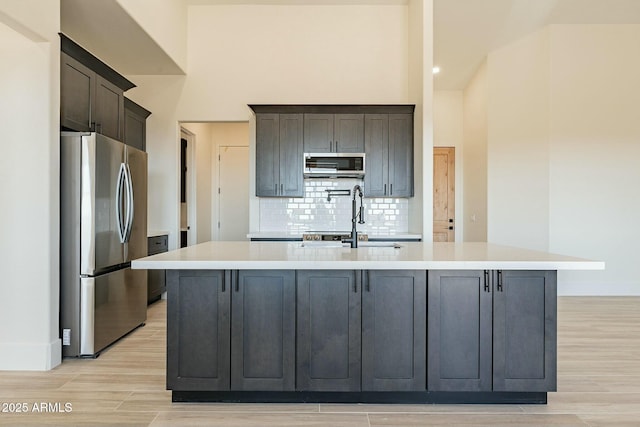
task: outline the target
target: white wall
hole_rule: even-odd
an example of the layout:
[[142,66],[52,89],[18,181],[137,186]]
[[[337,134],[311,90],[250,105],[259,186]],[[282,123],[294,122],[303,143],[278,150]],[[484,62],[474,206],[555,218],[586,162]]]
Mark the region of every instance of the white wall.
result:
[[432,108],[433,82],[431,70],[433,65],[433,0],[409,0],[408,5],[409,18],[408,27],[409,38],[408,43],[408,63],[409,91],[408,102],[415,104],[414,125],[414,197],[409,200],[409,232],[422,234],[423,240],[428,241],[432,240],[432,233],[433,201],[431,196],[433,185],[432,171],[433,167],[433,112]]
[[0,108],[0,120],[2,155],[0,159],[0,197],[3,207],[0,211],[0,268],[2,274],[0,286],[0,370],[47,370],[61,362],[61,346],[58,329],[59,303],[59,36],[59,2],[48,0],[5,0],[0,5]]
[[640,251],[640,228],[637,221],[640,204],[637,190],[640,186],[640,126],[638,104],[640,97],[640,59],[636,53],[640,40],[640,25],[555,25],[547,28],[490,54],[488,60],[488,220],[489,241],[606,261],[606,271],[559,272],[559,294],[640,295],[640,280],[637,273],[637,255]]
[[638,273],[638,255],[640,251],[640,78],[640,57],[637,50],[640,45],[640,25],[566,25],[551,27],[550,135],[551,139],[550,166],[550,199],[549,250],[606,261],[606,270],[594,272],[565,272],[560,275],[560,293],[583,294],[640,294],[640,277]]
[[547,250],[549,245],[549,102],[550,98],[549,77],[549,32],[545,28],[488,55],[488,191],[487,211],[488,219],[488,242],[510,245],[539,250]]
[[463,221],[464,230],[463,241],[487,241],[487,104],[487,66],[485,60],[472,78],[464,91],[463,121],[464,147],[464,153],[462,166],[463,172],[463,215],[458,221]]
[[128,97],[152,112],[146,122],[147,127],[146,142],[148,157],[148,230],[169,230],[169,250],[180,248],[180,218],[179,214],[180,192],[179,180],[180,152],[180,127],[177,117],[177,105],[185,80],[185,76],[126,76],[138,86],[126,92]]
[[[409,92],[408,38],[408,5],[357,6],[225,5],[221,6],[191,6],[188,10],[188,64],[186,77],[128,76],[138,87],[128,92],[133,100],[153,112],[148,122],[147,146],[149,153],[150,174],[158,173],[157,180],[150,176],[149,228],[178,230],[178,215],[173,206],[178,196],[176,159],[178,122],[223,121],[249,121],[250,158],[255,159],[255,120],[246,104],[259,103],[285,104],[290,103],[326,104],[331,103],[417,103],[427,98],[427,106],[417,108],[416,163],[417,197],[412,200],[417,215],[423,216],[421,192],[432,187],[431,165],[432,145],[431,105],[432,84],[430,72],[419,87],[420,96]],[[417,66],[431,70],[432,34],[432,2],[426,0],[423,13],[427,21],[417,33],[425,54],[413,59]],[[256,198],[250,199],[252,231],[258,225],[259,205]],[[250,165],[250,194],[255,194],[255,164],[253,160]],[[428,212],[427,226],[431,229],[431,200],[426,200]],[[426,159],[420,151],[423,143],[427,148]],[[174,248],[175,238],[170,237],[170,247]],[[422,177],[422,169],[430,171]],[[423,230],[409,229],[415,233]]]
[[407,55],[407,6],[359,6],[223,5],[219,6],[191,6],[188,11],[188,77],[180,106],[180,114],[195,121],[247,121],[250,114],[247,103],[299,103],[303,104],[332,103],[407,103],[408,92]]
[[187,60],[187,46],[186,42],[187,32],[187,6],[185,0],[116,0],[122,7],[158,44],[182,69],[186,70]]
[[[217,189],[219,186],[218,156],[220,152],[220,146],[248,146],[250,141],[249,122],[217,122],[210,124],[211,130],[211,147],[212,183],[211,216],[212,240],[219,240],[219,232],[217,225],[219,218],[219,209]],[[251,166],[247,165],[247,174]]]
[[463,166],[462,162],[464,157],[463,120],[464,114],[463,91],[434,91],[433,96],[433,147],[455,147],[455,241],[460,242],[464,232],[463,209],[463,204],[465,188],[462,184],[463,170]]

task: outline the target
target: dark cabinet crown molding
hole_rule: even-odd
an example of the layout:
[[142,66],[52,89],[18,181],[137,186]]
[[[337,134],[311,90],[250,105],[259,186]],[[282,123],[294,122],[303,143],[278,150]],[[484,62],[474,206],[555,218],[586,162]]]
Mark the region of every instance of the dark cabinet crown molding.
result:
[[317,113],[340,114],[354,113],[365,114],[377,114],[394,113],[398,114],[407,113],[412,114],[415,108],[415,104],[320,104],[316,105],[304,104],[249,104],[248,106],[256,113]]
[[62,33],[58,33],[61,39],[61,51],[65,53],[92,70],[106,79],[124,91],[126,91],[137,86],[130,81],[79,45],[68,37]]
[[125,97],[124,98],[124,108],[131,111],[140,116],[146,119],[148,116],[152,114],[152,113],[143,107],[131,100]]

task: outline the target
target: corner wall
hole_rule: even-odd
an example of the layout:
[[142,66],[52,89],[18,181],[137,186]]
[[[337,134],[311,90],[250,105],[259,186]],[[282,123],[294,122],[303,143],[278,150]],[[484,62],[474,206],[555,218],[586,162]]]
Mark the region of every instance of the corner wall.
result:
[[640,279],[637,273],[637,255],[640,251],[640,229],[637,218],[640,207],[637,188],[640,188],[640,124],[637,105],[640,98],[640,58],[635,53],[640,42],[640,25],[553,25],[491,53],[488,58],[488,233],[490,242],[506,244],[605,261],[605,271],[562,271],[558,273],[559,295],[640,295]]
[[0,116],[3,152],[0,158],[0,197],[4,207],[0,211],[0,270],[2,274],[0,286],[0,370],[48,370],[61,363],[61,342],[59,338],[59,64],[59,1],[51,0],[26,1],[20,0],[4,0],[0,5]]
[[640,42],[640,25],[559,25],[550,27],[551,40],[550,123],[551,150],[550,155],[550,200],[549,251],[606,261],[606,270],[590,272],[559,272],[559,294],[583,294],[640,295],[640,277],[638,273],[638,255],[640,251],[640,111],[640,58],[637,53]]
[[487,211],[488,242],[546,251],[549,246],[549,116],[550,91],[549,32],[544,29],[491,53],[488,58],[488,143]]
[[463,212],[461,220],[464,226],[463,241],[474,242],[482,242],[487,241],[487,139],[488,135],[487,122],[487,65],[485,60],[474,75],[464,91],[463,119],[464,149],[463,164]]

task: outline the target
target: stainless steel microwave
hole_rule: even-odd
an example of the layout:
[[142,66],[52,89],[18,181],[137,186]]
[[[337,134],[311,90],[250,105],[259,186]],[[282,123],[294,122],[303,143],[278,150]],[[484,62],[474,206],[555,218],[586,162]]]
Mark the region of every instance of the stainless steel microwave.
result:
[[311,178],[315,177],[322,178],[326,177],[331,178],[363,178],[365,171],[365,153],[304,153],[304,177]]

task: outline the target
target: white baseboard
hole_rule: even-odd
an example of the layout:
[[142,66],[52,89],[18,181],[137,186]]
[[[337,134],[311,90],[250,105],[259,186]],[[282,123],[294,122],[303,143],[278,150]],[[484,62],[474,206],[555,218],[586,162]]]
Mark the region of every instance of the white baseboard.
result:
[[17,371],[21,370],[38,371],[45,371],[50,370],[59,365],[62,360],[61,340],[57,339],[50,343],[0,343],[0,370]]

